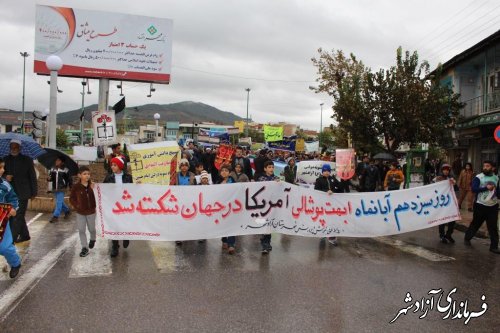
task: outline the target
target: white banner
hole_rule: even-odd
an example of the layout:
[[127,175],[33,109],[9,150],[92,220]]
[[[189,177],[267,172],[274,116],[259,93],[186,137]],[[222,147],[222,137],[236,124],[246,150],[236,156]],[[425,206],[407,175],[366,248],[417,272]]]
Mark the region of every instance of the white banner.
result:
[[94,134],[94,146],[109,145],[117,143],[116,123],[115,111],[108,111],[104,112],[98,111],[92,111],[92,122]]
[[314,184],[317,178],[322,175],[322,168],[324,164],[329,164],[331,167],[331,173],[335,174],[336,165],[332,162],[312,160],[310,161],[300,161],[297,165],[297,174],[296,179],[298,184]]
[[166,83],[170,82],[172,43],[172,20],[168,19],[125,14],[53,6],[37,5],[36,10],[35,33],[35,53],[34,72],[41,74],[50,74],[44,62],[50,54],[57,54],[63,61],[63,68],[57,72],[59,76],[104,78],[123,80]]
[[337,236],[360,237],[374,237],[399,234],[426,228],[461,219],[454,191],[449,182],[442,182],[414,189],[386,192],[339,194],[332,195],[282,182],[254,182],[201,186],[168,186],[144,184],[96,184],[94,189],[97,202],[97,214],[96,225],[102,237],[110,239],[150,240],[166,241],[207,239],[233,235],[262,234],[277,232],[287,234],[316,237]]

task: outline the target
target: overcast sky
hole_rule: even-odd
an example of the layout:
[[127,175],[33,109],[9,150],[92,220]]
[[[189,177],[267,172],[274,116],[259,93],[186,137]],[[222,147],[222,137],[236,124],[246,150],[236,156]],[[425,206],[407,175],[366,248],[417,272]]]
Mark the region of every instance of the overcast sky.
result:
[[[445,1],[427,0],[355,0],[351,1],[325,0],[252,0],[230,1],[217,0],[179,1],[157,0],[89,0],[85,1],[43,1],[38,4],[61,6],[169,18],[174,22],[173,51],[171,85],[157,85],[152,98],[147,98],[150,84],[133,82],[123,83],[128,106],[153,103],[164,104],[183,101],[202,102],[243,117],[246,115],[246,88],[250,88],[250,113],[254,120],[260,122],[286,121],[296,123],[307,129],[320,129],[320,103],[324,103],[323,120],[324,127],[330,123],[332,100],[326,95],[316,95],[307,88],[315,84],[316,72],[310,60],[321,46],[324,50],[339,49],[353,53],[373,69],[391,66],[394,62],[396,48],[401,45],[404,49],[415,50],[433,66],[448,59],[488,36],[500,28],[500,3],[496,0],[449,0]],[[29,54],[26,70],[26,110],[47,110],[49,103],[49,86],[46,78],[33,73],[35,1],[0,0],[0,55],[0,107],[21,110],[22,100],[22,77],[23,59],[18,52],[26,50]],[[59,113],[81,107],[81,80],[74,78],[59,78],[59,86],[64,92],[58,95]],[[97,103],[97,80],[91,80],[90,87],[93,93],[86,96],[85,105]],[[119,91],[114,80],[110,89],[110,105],[119,100]]]

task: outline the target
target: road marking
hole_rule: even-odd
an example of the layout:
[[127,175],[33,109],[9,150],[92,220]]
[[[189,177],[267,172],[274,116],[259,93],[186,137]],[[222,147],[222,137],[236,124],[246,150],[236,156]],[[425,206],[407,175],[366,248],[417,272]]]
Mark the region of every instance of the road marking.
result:
[[37,220],[44,214],[42,213],[38,213],[37,215],[27,222],[27,226],[29,226]]
[[157,242],[149,241],[148,244],[151,250],[153,257],[155,263],[157,268],[160,273],[169,273],[179,271],[189,272],[194,271],[194,269],[189,262],[186,257],[182,249],[173,242]]
[[[39,223],[33,224],[30,228],[30,234],[31,240],[25,242],[19,243],[15,245],[18,253],[21,258],[21,262],[24,263],[31,248],[31,242],[39,237],[45,227],[48,223],[48,221],[39,221]],[[3,273],[0,273],[0,281],[5,281],[10,280],[8,273],[10,269],[4,257],[0,255],[0,267],[2,267]],[[41,212],[27,223],[34,223],[42,214]]]
[[66,251],[74,245],[78,238],[77,234],[74,235],[65,239],[59,247],[50,251],[40,260],[26,272],[21,269],[20,274],[13,284],[0,295],[0,322],[2,322],[17,306],[52,268]]
[[455,260],[455,258],[439,254],[428,250],[424,248],[406,243],[400,240],[393,239],[388,237],[377,237],[379,238],[372,238],[377,241],[394,247],[404,252],[416,255],[425,259],[436,262],[445,261],[450,261]]
[[75,278],[99,276],[110,276],[112,273],[112,264],[109,253],[109,240],[103,239],[98,237],[94,249],[90,249],[89,255],[83,258],[79,256],[81,249],[80,240],[74,247],[74,252],[71,269],[69,273],[69,278]]

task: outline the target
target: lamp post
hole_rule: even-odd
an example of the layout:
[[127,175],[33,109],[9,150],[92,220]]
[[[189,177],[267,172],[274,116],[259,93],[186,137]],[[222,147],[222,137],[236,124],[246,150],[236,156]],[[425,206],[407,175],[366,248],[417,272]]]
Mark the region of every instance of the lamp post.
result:
[[50,55],[46,60],[46,65],[50,72],[50,94],[49,121],[50,125],[49,130],[49,148],[56,149],[56,137],[57,115],[57,95],[58,91],[57,84],[58,71],[63,67],[63,63],[60,57],[54,55]]
[[26,52],[20,52],[20,54],[23,58],[23,84],[22,103],[22,118],[21,129],[21,133],[24,134],[25,120],[25,76],[26,70],[25,72],[26,64],[26,58],[30,55]]
[[155,121],[156,125],[156,129],[155,142],[161,140],[158,140],[159,132],[159,123],[160,115],[159,113],[155,113],[154,116]]
[[245,133],[245,137],[248,137],[249,118],[249,94],[251,89],[249,88],[244,89],[247,91],[247,103],[246,122]]
[[320,103],[320,130],[319,134],[318,144],[321,150],[321,137],[323,129],[322,124],[322,111],[324,103]]
[[85,122],[84,113],[84,106],[85,88],[88,82],[84,81],[83,81],[81,82],[82,86],[82,93],[81,91],[82,98],[82,106],[81,108],[82,110],[80,122],[80,143],[83,147],[84,143],[84,120]]

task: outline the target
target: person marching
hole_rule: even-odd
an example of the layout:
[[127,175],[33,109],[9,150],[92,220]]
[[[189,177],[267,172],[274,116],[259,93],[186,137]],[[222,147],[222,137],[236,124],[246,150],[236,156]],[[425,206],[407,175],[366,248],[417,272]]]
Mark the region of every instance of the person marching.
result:
[[494,165],[492,161],[483,161],[483,172],[474,177],[472,183],[472,190],[476,195],[476,197],[473,209],[473,219],[465,234],[464,241],[465,245],[471,245],[471,240],[475,235],[485,220],[490,238],[490,251],[496,254],[500,254],[499,246],[498,223],[498,214],[500,191],[499,176],[493,173]]
[[[180,171],[176,173],[174,179],[171,179],[171,185],[187,186],[188,185],[196,185],[196,181],[195,174],[190,171],[189,170],[190,166],[190,162],[186,159],[184,158],[180,160],[179,167]],[[180,246],[182,245],[182,241],[175,241],[176,245]]]
[[[229,164],[225,164],[220,167],[219,174],[220,172],[219,180],[218,184],[229,184],[236,183],[236,182],[230,175],[231,167]],[[225,250],[227,249],[229,254],[231,255],[235,253],[235,250],[236,236],[229,236],[225,237],[222,237],[221,242],[222,240],[222,249]],[[241,167],[241,165],[237,164],[237,165]]]
[[[264,162],[263,169],[264,173],[259,176],[256,181],[258,182],[269,181],[281,181],[278,177],[274,175],[274,163],[270,160],[268,160]],[[262,254],[268,254],[271,250],[272,252],[271,239],[271,234],[263,234],[260,239],[262,248]]]
[[[342,185],[336,178],[331,175],[331,168],[330,164],[324,164],[322,167],[322,175],[316,179],[314,189],[328,193],[330,195],[334,193],[345,193]],[[338,246],[337,237],[328,237],[328,242],[333,245]]]
[[472,168],[472,163],[466,163],[465,168],[461,172],[458,179],[459,192],[459,208],[461,209],[464,199],[467,200],[468,206],[468,211],[473,212],[473,202],[472,187],[471,189],[472,184],[472,180],[475,176]]
[[51,223],[57,222],[61,213],[64,213],[64,219],[68,219],[71,213],[69,207],[64,203],[64,198],[67,188],[71,188],[72,184],[71,177],[69,174],[69,169],[65,167],[64,162],[64,157],[61,156],[56,158],[54,167],[49,171],[49,175],[48,179],[52,184],[52,190],[56,203],[52,218],[48,221]]
[[[8,264],[11,268],[9,275],[10,278],[15,278],[18,274],[21,267],[21,259],[17,252],[13,242],[13,236],[10,227],[10,223],[8,217],[4,220],[0,220],[0,255],[5,257]],[[4,168],[5,164],[4,160],[0,157],[0,203],[10,204],[12,206],[8,214],[9,217],[15,217],[17,209],[19,208],[19,204],[17,196],[13,188],[6,180],[2,178],[5,170]]]
[[[84,257],[88,255],[90,249],[94,247],[96,240],[96,230],[95,223],[96,203],[93,189],[93,185],[90,179],[91,178],[90,169],[86,166],[80,166],[78,174],[79,182],[72,187],[70,198],[70,202],[76,211],[76,215],[77,225],[79,232],[80,241],[82,248],[80,255],[80,257]],[[90,240],[87,247],[87,243],[86,230],[88,229],[90,233]]]
[[[450,243],[455,243],[454,239],[451,236],[454,230],[455,225],[455,221],[453,221],[448,223],[439,225],[439,235],[441,242],[445,244]],[[451,170],[451,166],[448,164],[443,164],[441,167],[441,174],[434,178],[433,182],[446,181],[451,181],[454,187],[456,187],[456,180],[450,174]],[[448,228],[445,234],[445,229],[447,225]]]
[[388,191],[399,190],[402,183],[404,183],[404,177],[403,172],[399,169],[398,168],[398,163],[396,162],[392,162],[390,166],[390,169],[386,174],[384,181],[384,190]]
[[[110,162],[110,167],[113,173],[108,174],[104,179],[103,183],[114,183],[118,184],[133,183],[133,179],[132,176],[124,171],[125,163],[124,159],[120,157],[113,157]],[[112,257],[116,257],[119,253],[119,240],[112,240],[112,247],[110,255]],[[126,248],[129,246],[130,240],[123,240],[123,247]]]
[[121,157],[124,162],[124,169],[127,170],[127,168],[128,158],[122,153],[121,149],[121,145],[120,143],[116,143],[116,144],[111,145],[112,153],[105,158],[104,163],[104,167],[107,172],[107,173],[111,174],[113,172],[111,168],[111,162],[114,157]]

